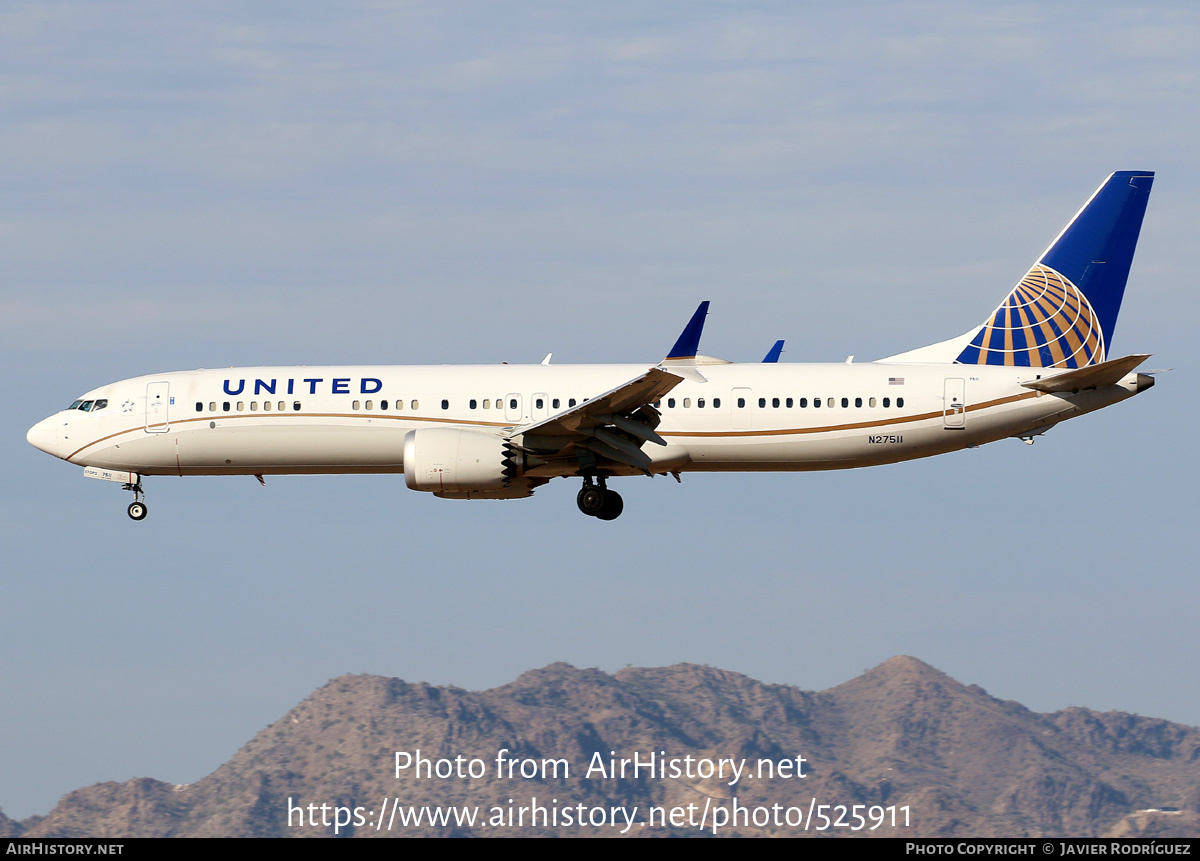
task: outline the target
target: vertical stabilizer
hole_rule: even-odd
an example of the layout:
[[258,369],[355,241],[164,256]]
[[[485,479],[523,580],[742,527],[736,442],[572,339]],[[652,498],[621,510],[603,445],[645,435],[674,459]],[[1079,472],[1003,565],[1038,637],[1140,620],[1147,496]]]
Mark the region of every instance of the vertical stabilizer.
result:
[[956,339],[893,357],[883,361],[925,361],[1033,367],[1079,368],[1104,361],[1113,334],[1154,176],[1151,171],[1123,171],[1110,174],[982,327]]

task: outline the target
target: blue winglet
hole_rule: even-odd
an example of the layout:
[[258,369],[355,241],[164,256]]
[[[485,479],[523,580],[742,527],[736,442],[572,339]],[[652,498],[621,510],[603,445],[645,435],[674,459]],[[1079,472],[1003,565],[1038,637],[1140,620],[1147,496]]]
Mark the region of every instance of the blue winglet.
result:
[[709,305],[709,300],[704,300],[698,307],[680,336],[668,354],[666,360],[692,359],[696,357],[703,328]]
[[761,363],[778,363],[780,357],[782,352],[785,341],[783,340],[778,340],[769,351]]

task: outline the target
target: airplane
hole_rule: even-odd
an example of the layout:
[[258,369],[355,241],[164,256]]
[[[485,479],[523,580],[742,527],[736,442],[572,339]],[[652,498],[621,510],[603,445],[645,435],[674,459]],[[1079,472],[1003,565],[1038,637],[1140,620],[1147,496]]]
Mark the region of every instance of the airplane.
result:
[[623,498],[607,484],[614,477],[680,475],[685,472],[800,471],[853,468],[911,460],[1014,437],[1029,442],[1061,421],[1114,404],[1154,386],[1154,376],[1134,371],[1148,354],[1109,358],[1109,349],[1154,176],[1152,171],[1111,173],[984,323],[955,338],[867,363],[780,364],[781,341],[760,362],[737,363],[702,355],[698,346],[709,304],[702,302],[665,358],[656,364],[554,365],[550,355],[536,365],[446,366],[259,367],[175,372],[134,378],[95,388],[29,429],[27,440],[44,452],[84,468],[84,476],[117,482],[135,495],[126,512],[135,522],[146,517],[143,476],[240,475],[317,474],[403,473],[407,487],[447,499],[518,499],[557,477],[583,479],[576,506],[586,515],[610,521],[622,514]]

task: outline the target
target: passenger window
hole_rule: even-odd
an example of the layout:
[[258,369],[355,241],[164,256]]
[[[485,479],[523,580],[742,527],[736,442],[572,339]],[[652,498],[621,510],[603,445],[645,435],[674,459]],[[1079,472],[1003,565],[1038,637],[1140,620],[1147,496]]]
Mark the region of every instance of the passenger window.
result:
[[239,413],[245,410],[245,402],[240,402],[240,400],[237,404],[236,408]]
[[869,400],[869,406],[873,408],[876,407],[876,398],[872,396]]
[[395,407],[398,411],[402,411],[404,408],[404,404],[403,400],[397,399],[395,402]]
[[441,410],[449,410],[449,402],[446,398],[441,401]]
[[790,409],[794,407],[794,402],[793,398],[787,398],[786,401],[786,407]]
[[509,404],[509,409],[515,410],[518,406],[518,401],[515,399],[510,399]]
[[469,399],[469,410],[473,410],[477,409],[477,399]]
[[488,399],[484,399],[482,403],[482,408],[486,410],[486,409],[490,409],[490,400]]
[[535,401],[535,408],[539,410],[544,408],[544,398],[537,398]]
[[196,411],[198,412],[202,412],[203,410],[203,403],[201,402],[197,402],[196,405]]
[[360,409],[361,403],[357,400],[352,401],[352,409],[356,411]]
[[807,408],[808,404],[807,398],[799,398],[799,406],[802,408]]
[[691,404],[691,398],[684,398],[681,405],[685,408],[690,408]]
[[697,407],[700,408],[704,408],[705,404],[705,400],[704,398],[701,398],[697,399]]
[[857,408],[861,408],[863,404],[862,398],[860,397],[856,397],[855,402],[855,407]]
[[296,411],[300,411],[301,409],[301,402],[297,401],[293,403],[293,410]]
[[766,399],[764,398],[759,398],[758,404],[759,408],[765,408],[766,404]]
[[282,401],[279,401],[277,407],[278,405],[278,411],[285,411],[286,409],[286,403]]
[[776,397],[772,399],[772,407],[775,408],[779,408],[780,404],[780,399]]
[[229,412],[231,408],[230,402],[222,402],[222,411]]
[[846,408],[849,406],[849,402],[848,398],[843,397],[841,400],[841,404],[842,408]]
[[716,408],[720,408],[721,404],[720,398],[714,398],[713,401],[713,407]]
[[410,403],[410,407],[413,411],[419,409],[419,400],[413,399]]
[[890,407],[890,398],[886,397],[882,399],[882,407],[886,408]]
[[819,408],[822,406],[822,402],[820,398],[813,398],[813,408]]
[[669,408],[675,408],[675,399],[673,398],[669,398],[667,402],[668,409]]
[[574,407],[577,403],[575,398],[570,398],[568,402],[568,406],[570,407]]
[[365,402],[365,409],[369,411],[373,409],[373,401],[369,400]]
[[380,403],[380,409],[384,411],[388,410],[388,401],[383,399]]
[[745,408],[746,402],[744,398],[739,397],[737,402],[738,408]]
[[250,402],[250,411],[257,411],[258,409],[258,402]]
[[904,399],[901,397],[896,399],[896,406],[899,408],[903,408],[904,404]]
[[271,402],[267,401],[263,403],[263,411],[270,411],[272,407]]
[[556,409],[556,410],[560,408],[560,399],[554,398],[552,401],[552,409]]

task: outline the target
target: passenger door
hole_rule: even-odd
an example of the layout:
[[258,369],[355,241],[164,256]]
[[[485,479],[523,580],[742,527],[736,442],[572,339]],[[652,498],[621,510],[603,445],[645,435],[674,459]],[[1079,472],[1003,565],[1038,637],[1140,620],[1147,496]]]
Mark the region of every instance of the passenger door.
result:
[[163,433],[169,430],[169,382],[152,382],[147,385],[146,402],[145,431],[149,433]]
[[754,405],[752,388],[732,388],[731,397],[732,426],[736,429],[751,429]]
[[965,395],[965,378],[946,378],[944,382],[944,405],[943,409],[944,429],[965,429],[966,400]]
[[517,393],[510,393],[505,398],[504,404],[505,410],[505,421],[516,424],[523,422],[522,395]]

